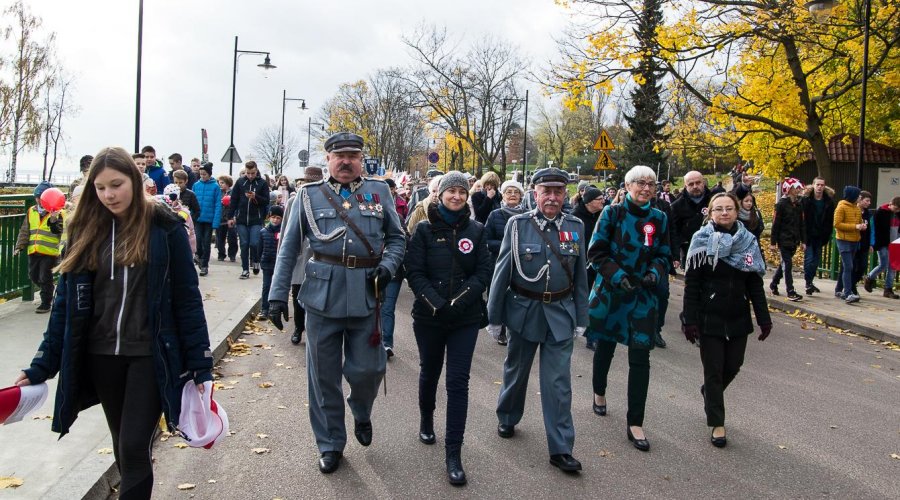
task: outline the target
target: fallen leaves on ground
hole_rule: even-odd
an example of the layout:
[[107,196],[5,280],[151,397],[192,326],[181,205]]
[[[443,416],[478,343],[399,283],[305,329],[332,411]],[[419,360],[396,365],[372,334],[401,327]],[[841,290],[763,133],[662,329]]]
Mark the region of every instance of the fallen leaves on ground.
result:
[[251,378],[260,378],[262,374],[260,373],[262,372],[255,372],[251,374]]
[[217,481],[215,479],[211,479],[206,482],[210,484],[215,484]]
[[113,453],[113,449],[111,448],[102,448],[97,450],[97,453],[103,455],[111,454]]
[[182,483],[177,486],[177,489],[182,490],[189,490],[193,489],[197,486],[196,485],[191,483]]
[[263,389],[274,387],[274,382],[268,381],[258,384],[258,386],[261,388],[265,388]]
[[262,447],[258,448],[253,448],[251,451],[256,454],[262,454],[269,453],[271,449],[267,448]]
[[778,448],[782,450],[786,450],[787,448],[787,446],[783,445],[778,445]]
[[228,354],[233,357],[237,357],[246,356],[252,354],[252,350],[249,345],[240,341],[236,342],[228,338],[228,342],[229,346]]
[[24,480],[20,478],[13,477],[0,476],[0,489],[12,488],[14,489],[19,487],[24,484]]
[[188,448],[188,445],[186,443],[180,442],[175,444],[172,446],[179,449],[183,449]]
[[261,433],[257,433],[256,436],[261,439],[265,439],[269,437],[268,434]]
[[599,452],[599,456],[605,458],[611,458],[615,455],[611,452],[606,450],[602,450]]
[[[900,460],[900,454],[893,453],[889,456],[893,459]],[[0,479],[2,479],[1,477]]]

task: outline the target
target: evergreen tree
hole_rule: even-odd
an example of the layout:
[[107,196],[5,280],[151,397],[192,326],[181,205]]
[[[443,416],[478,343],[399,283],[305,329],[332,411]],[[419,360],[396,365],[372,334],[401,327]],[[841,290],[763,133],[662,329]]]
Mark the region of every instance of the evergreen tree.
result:
[[634,114],[624,116],[630,129],[629,141],[625,146],[623,154],[626,164],[620,167],[626,170],[634,165],[645,165],[655,169],[659,165],[665,165],[667,155],[662,151],[662,141],[668,138],[663,132],[666,123],[663,117],[660,82],[663,72],[660,66],[656,41],[656,31],[663,21],[661,5],[663,0],[643,0],[643,7],[635,32],[642,56],[637,67],[633,72],[637,85],[630,93]]

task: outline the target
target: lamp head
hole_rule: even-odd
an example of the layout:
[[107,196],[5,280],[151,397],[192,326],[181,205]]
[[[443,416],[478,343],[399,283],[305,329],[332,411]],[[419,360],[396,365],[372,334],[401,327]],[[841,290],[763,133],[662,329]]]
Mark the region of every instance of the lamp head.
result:
[[257,66],[265,70],[275,69],[276,67],[277,66],[271,64],[270,56],[267,54],[265,58],[263,63]]

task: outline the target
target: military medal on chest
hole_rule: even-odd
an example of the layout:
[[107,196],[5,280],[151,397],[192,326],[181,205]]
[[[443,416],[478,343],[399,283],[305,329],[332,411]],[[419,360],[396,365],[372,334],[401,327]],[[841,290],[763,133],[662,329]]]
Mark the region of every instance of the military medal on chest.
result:
[[578,244],[579,236],[577,232],[559,231],[560,248],[564,250],[571,250],[577,253],[578,251]]

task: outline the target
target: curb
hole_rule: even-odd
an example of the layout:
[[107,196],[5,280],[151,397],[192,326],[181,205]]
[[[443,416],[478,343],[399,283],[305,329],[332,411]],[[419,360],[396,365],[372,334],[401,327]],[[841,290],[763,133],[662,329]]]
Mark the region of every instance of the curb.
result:
[[[117,490],[121,479],[115,463],[113,463],[108,470],[101,475],[94,484],[82,498],[82,500],[114,500],[118,498],[118,494]],[[215,347],[211,346],[213,354],[213,365],[217,364],[224,356],[227,352],[229,347],[229,340],[233,341],[239,337],[243,331],[244,325],[254,314],[259,308],[262,299],[256,301],[236,324],[232,328],[222,340]],[[154,437],[154,444],[157,442]]]
[[785,303],[779,300],[773,300],[769,297],[768,304],[771,308],[776,309],[785,313],[792,313],[796,310],[813,315],[822,320],[827,326],[831,326],[852,331],[854,333],[879,341],[888,341],[900,344],[900,334],[895,334],[886,332],[867,326],[852,322],[842,318],[818,312],[804,306],[799,302]]

